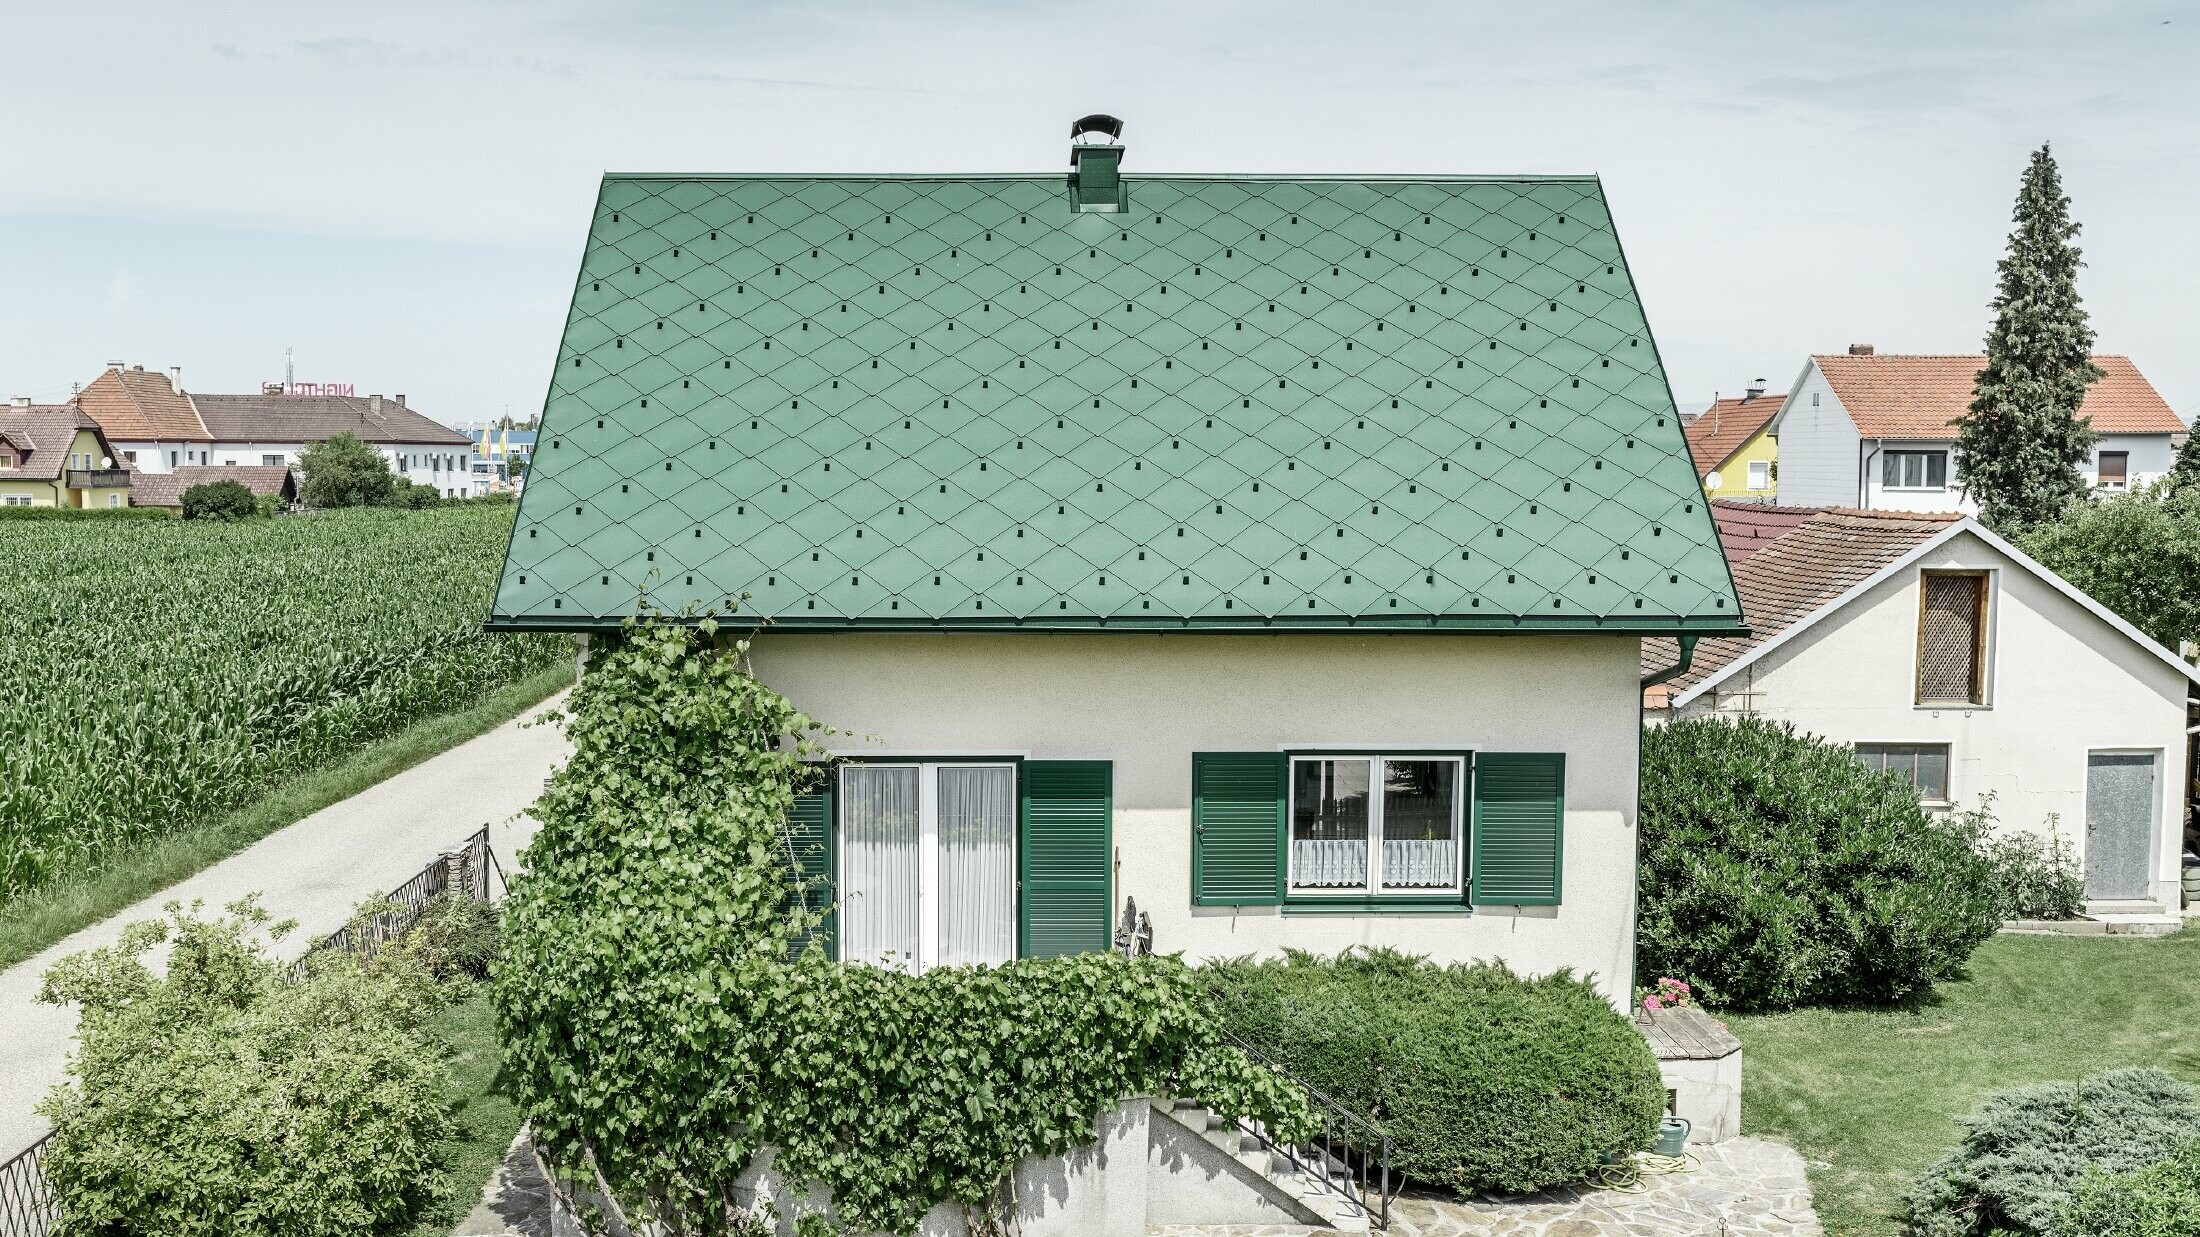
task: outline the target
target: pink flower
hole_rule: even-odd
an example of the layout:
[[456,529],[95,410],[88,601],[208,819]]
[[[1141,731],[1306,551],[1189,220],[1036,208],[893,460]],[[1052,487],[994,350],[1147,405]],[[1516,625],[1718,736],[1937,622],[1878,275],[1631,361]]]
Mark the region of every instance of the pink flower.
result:
[[1642,1003],[1644,1009],[1649,1012],[1654,1013],[1659,1011],[1663,1008],[1663,1004],[1658,997],[1653,995],[1645,998]]

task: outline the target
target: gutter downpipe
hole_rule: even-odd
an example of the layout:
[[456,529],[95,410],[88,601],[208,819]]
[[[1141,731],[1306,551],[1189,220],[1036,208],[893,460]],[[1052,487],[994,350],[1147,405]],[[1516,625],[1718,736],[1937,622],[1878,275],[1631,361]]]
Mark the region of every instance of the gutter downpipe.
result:
[[1868,455],[1864,451],[1864,440],[1860,439],[1859,447],[1860,457],[1858,480],[1858,492],[1857,509],[1862,510],[1869,510],[1868,495],[1868,479],[1871,461],[1883,450],[1884,439],[1877,438],[1870,440],[1874,445]]
[[1643,690],[1664,683],[1687,672],[1692,666],[1693,656],[1699,636],[1694,634],[1678,635],[1679,658],[1675,665],[1643,676],[1640,685]]

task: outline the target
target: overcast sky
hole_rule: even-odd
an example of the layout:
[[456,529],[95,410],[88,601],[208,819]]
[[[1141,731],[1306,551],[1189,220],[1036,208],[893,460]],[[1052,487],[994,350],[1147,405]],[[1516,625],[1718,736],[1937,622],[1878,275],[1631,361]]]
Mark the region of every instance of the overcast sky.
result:
[[174,4],[0,2],[0,392],[60,400],[114,356],[154,369],[180,365],[191,390],[240,391],[281,376],[285,347],[296,348],[297,378],[396,393],[445,422],[540,409],[599,177],[605,171],[1059,171],[1069,119],[1096,109],[1125,117],[1126,172],[1601,173],[1679,402],[1691,408],[1760,376],[1785,389],[1808,354],[1871,341],[1883,351],[1977,350],[2014,191],[2029,148],[2051,139],[2085,234],[2081,289],[2105,350],[2130,354],[2187,420],[2200,412],[2200,121],[2200,5],[2186,3],[1690,3],[1055,2],[1046,4],[716,0]]

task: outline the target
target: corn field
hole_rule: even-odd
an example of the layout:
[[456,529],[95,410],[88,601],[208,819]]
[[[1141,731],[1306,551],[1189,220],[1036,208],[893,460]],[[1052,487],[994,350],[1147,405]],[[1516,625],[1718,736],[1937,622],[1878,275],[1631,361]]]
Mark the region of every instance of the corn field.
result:
[[0,905],[59,877],[93,871],[120,849],[198,826],[254,799],[278,782],[336,759],[421,718],[468,705],[485,693],[569,655],[562,635],[486,635],[480,631],[515,509],[483,505],[414,512],[355,510],[241,523],[119,520],[0,522],[0,863]]

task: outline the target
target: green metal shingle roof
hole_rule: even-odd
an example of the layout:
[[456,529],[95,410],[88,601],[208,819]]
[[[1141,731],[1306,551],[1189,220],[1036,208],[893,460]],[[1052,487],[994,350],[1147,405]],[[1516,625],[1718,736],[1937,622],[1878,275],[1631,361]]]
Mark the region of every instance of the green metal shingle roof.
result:
[[1724,631],[1739,627],[1739,608],[1600,186],[1593,178],[1388,179],[1125,176],[1127,212],[1074,214],[1065,177],[611,176],[604,181],[490,626],[577,629],[618,623],[646,589],[654,610],[741,606],[784,627],[1631,630]]

